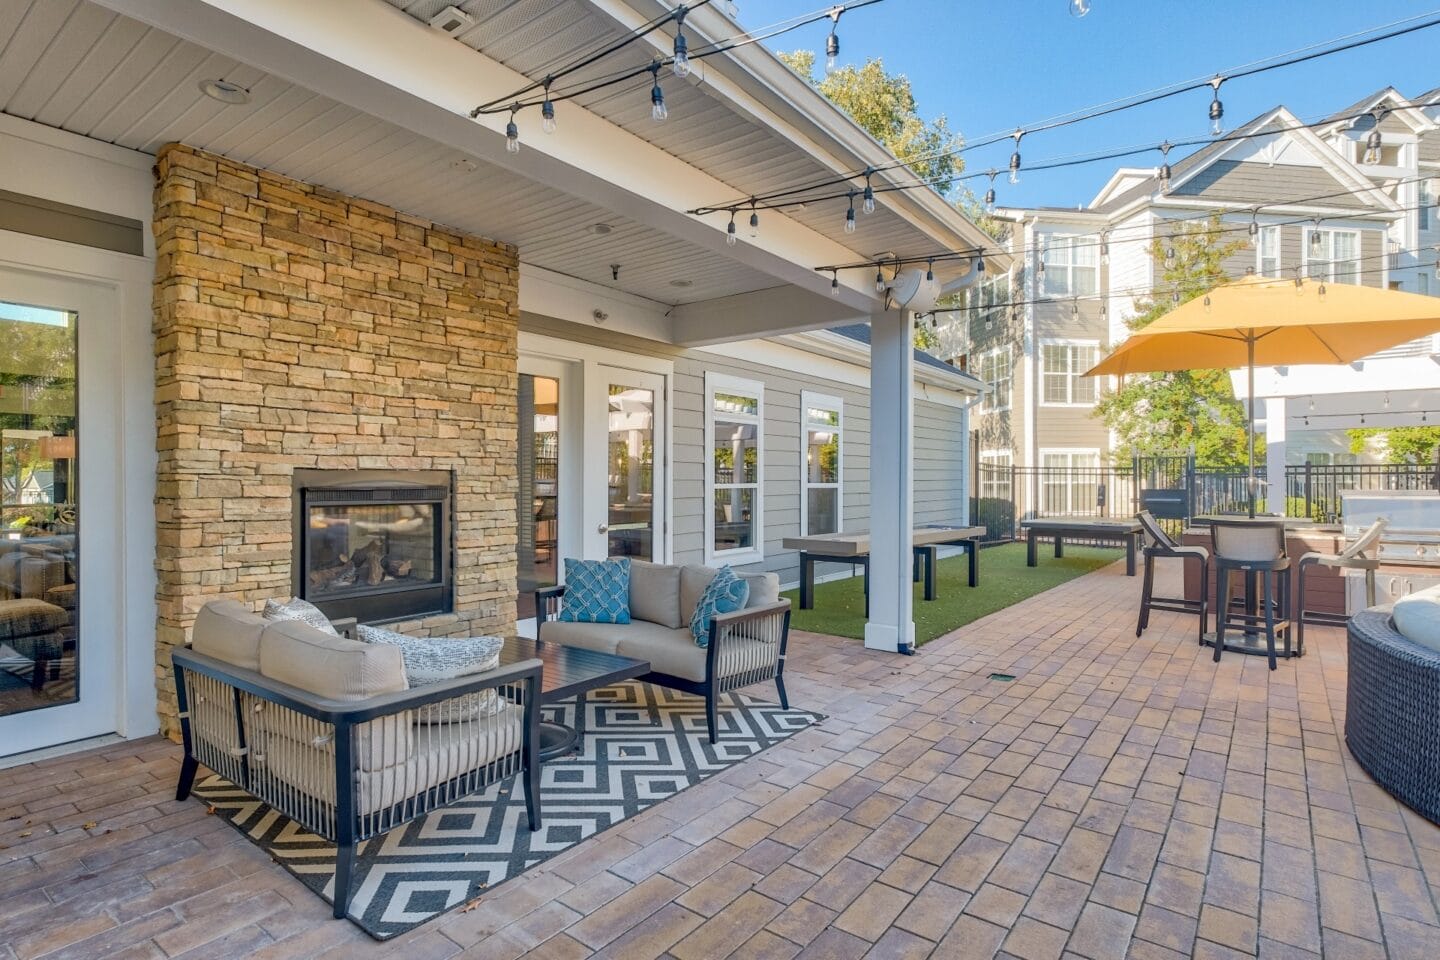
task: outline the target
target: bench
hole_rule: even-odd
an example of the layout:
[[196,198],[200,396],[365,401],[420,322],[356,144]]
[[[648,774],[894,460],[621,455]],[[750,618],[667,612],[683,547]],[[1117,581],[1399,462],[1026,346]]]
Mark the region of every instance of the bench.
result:
[[1067,538],[1122,542],[1126,550],[1126,575],[1132,577],[1137,575],[1136,557],[1143,537],[1143,530],[1139,521],[1132,518],[1036,518],[1022,521],[1020,525],[1027,538],[1027,567],[1038,566],[1037,551],[1037,537],[1054,538],[1054,558],[1063,558],[1063,539]]
[[[870,534],[861,532],[783,538],[782,547],[799,551],[800,571],[800,609],[813,609],[816,563],[827,562],[857,565],[862,568],[867,617],[869,612],[869,568]],[[912,532],[912,581],[924,583],[923,599],[929,601],[937,598],[936,567],[939,546],[953,545],[962,547],[969,559],[968,582],[971,588],[978,586],[978,566],[979,542],[988,532],[984,526],[956,527],[941,525],[928,525],[915,528]]]

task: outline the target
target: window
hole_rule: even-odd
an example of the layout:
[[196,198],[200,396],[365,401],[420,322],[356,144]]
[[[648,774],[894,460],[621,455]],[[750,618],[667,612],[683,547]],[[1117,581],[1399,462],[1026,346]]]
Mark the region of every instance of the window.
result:
[[1257,249],[1257,270],[1259,275],[1267,277],[1280,277],[1282,268],[1281,257],[1281,226],[1267,226],[1261,228],[1258,238]]
[[[1358,284],[1360,280],[1359,263],[1359,231],[1306,228],[1302,241],[1305,257],[1306,275],[1312,278],[1335,282]],[[1319,240],[1313,242],[1312,237],[1318,234]]]
[[985,395],[981,405],[982,411],[1000,411],[1009,410],[1012,379],[1012,362],[1009,349],[1003,346],[991,350],[979,356],[977,374],[987,385],[990,389]]
[[1359,463],[1359,458],[1357,454],[1346,452],[1335,453],[1327,452],[1307,452],[1305,456],[1307,465],[1316,466],[1354,465]]
[[1082,296],[1095,294],[1098,289],[1098,242],[1095,237],[1079,235],[1051,235],[1042,251],[1044,267],[1044,291],[1049,296]]
[[997,323],[1003,323],[1010,300],[1010,277],[1008,272],[994,276],[990,276],[965,291],[965,303],[970,308],[968,316],[979,324],[979,328],[972,331],[976,333],[990,329]]
[[763,486],[763,386],[758,383],[713,373],[706,373],[706,430],[709,466],[707,478],[706,559],[735,563],[753,562],[763,558],[762,494]]
[[1042,358],[1042,403],[1046,405],[1092,405],[1096,399],[1096,380],[1082,375],[1097,363],[1098,343],[1076,343],[1050,342],[1041,344]]
[[1043,514],[1058,516],[1094,513],[1097,508],[1101,475],[1099,450],[1053,450],[1041,450],[1041,510]]
[[1435,180],[1420,180],[1418,187],[1418,196],[1417,200],[1418,214],[1418,229],[1423,230],[1429,230],[1434,228],[1436,224],[1435,195]]
[[1010,499],[1013,490],[1012,479],[1013,453],[1008,450],[981,451],[979,460],[978,481],[978,495],[984,499]]
[[804,445],[802,471],[801,529],[805,536],[839,533],[842,528],[841,470],[842,466],[843,401],[837,398],[802,391],[801,400]]

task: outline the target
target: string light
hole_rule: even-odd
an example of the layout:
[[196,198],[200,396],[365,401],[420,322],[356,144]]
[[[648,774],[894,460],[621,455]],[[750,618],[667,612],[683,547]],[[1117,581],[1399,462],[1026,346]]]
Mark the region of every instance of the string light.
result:
[[726,243],[730,246],[735,246],[738,238],[737,233],[736,220],[735,222],[736,211],[732,209],[730,212],[730,219],[727,226]]
[[1211,310],[1211,300],[1210,295],[1206,294],[1203,300],[1203,306],[1207,315]]
[[856,222],[854,202],[855,193],[853,190],[849,192],[849,204],[846,215],[844,230],[847,233],[854,233],[856,228]]
[[512,109],[509,120],[506,127],[506,151],[513,154],[519,153],[520,149],[518,126],[515,119],[515,110]]
[[1327,292],[1326,284],[1322,281],[1319,285],[1317,293],[1320,300],[1322,301],[1325,299]]
[[975,269],[977,273],[985,273],[987,269],[983,248],[979,250],[978,249],[975,260]]
[[751,213],[749,219],[749,235],[751,239],[757,238],[759,233],[759,221],[758,212],[752,204]]
[[1212,99],[1209,109],[1209,118],[1211,122],[1211,130],[1212,136],[1220,136],[1223,131],[1222,120],[1224,113],[1223,105],[1219,98],[1219,90],[1225,79],[1218,74],[1208,83],[1212,88]]
[[1073,298],[1071,306],[1071,321],[1078,324],[1080,319],[1079,303],[1078,298]]
[[1021,156],[1019,150],[1020,143],[1026,132],[1018,128],[1011,136],[1014,141],[1014,149],[1009,162],[1009,183],[1013,185],[1020,183],[1019,174],[1021,167]]
[[865,185],[862,197],[862,211],[868,215],[873,213],[876,207],[875,195],[871,179],[872,171],[867,171],[865,178]]
[[1181,300],[1181,293],[1178,283],[1173,289],[1171,298],[1172,300],[1172,304],[1179,304]]
[[551,79],[547,77],[544,86],[544,97],[541,108],[543,133],[552,134],[556,131],[555,107],[550,97],[550,89]]
[[989,180],[989,186],[984,196],[985,213],[993,215],[996,209],[996,192],[994,186],[995,181],[998,171],[992,168],[987,173]]
[[840,292],[838,281],[838,270],[832,270],[832,279],[830,291],[832,297],[838,297]]
[[1162,163],[1158,171],[1158,176],[1160,192],[1167,195],[1170,191],[1172,171],[1168,161],[1168,154],[1172,147],[1168,140],[1161,144],[1159,148],[1162,153]]
[[1100,264],[1104,265],[1108,265],[1110,261],[1110,252],[1109,239],[1110,231],[1108,228],[1100,232],[1099,249]]
[[1253,248],[1258,248],[1259,242],[1260,226],[1258,222],[1258,209],[1252,213],[1252,220],[1248,227],[1249,244]]
[[650,67],[653,77],[653,84],[651,92],[651,100],[652,106],[651,117],[656,123],[665,121],[668,117],[668,109],[665,102],[664,93],[659,80],[659,72],[662,65],[657,61]]
[[683,31],[684,27],[684,19],[688,11],[688,7],[682,4],[675,9],[676,33],[673,43],[672,69],[675,76],[681,79],[687,78],[691,71],[691,65],[688,53],[688,43]]
[[1071,16],[1078,18],[1083,18],[1091,11],[1091,4],[1090,0],[1069,0],[1068,5],[1068,9]]
[[839,20],[845,9],[844,5],[835,7],[828,13],[832,23],[830,32],[826,40],[826,58],[825,67],[827,74],[835,70],[840,50],[840,44],[837,32]]
[[1321,219],[1317,217],[1313,219],[1308,243],[1311,255],[1316,255],[1321,251],[1322,241],[1320,230]]
[[876,269],[875,288],[877,293],[883,294],[886,289],[886,282],[883,273],[883,269],[878,263]]
[[1176,264],[1176,252],[1173,246],[1167,246],[1164,250],[1164,268],[1168,270],[1174,268]]
[[927,262],[927,270],[925,278],[927,282],[933,282],[935,278],[933,270],[933,259]]

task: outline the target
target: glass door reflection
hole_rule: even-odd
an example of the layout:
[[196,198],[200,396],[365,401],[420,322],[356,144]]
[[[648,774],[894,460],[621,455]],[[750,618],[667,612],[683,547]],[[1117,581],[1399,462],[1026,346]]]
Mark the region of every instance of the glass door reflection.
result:
[[535,617],[534,591],[558,583],[559,477],[560,425],[559,379],[521,373],[519,387],[517,534],[518,619],[524,620]]
[[613,557],[633,557],[649,560],[655,557],[656,507],[655,497],[656,481],[655,445],[657,392],[653,388],[612,381],[608,386],[607,537],[607,555]]

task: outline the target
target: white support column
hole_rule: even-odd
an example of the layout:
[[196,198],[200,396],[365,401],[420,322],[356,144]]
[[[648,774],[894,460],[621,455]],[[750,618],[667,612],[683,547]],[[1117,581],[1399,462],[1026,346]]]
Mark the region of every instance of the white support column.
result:
[[908,312],[894,310],[872,315],[870,392],[871,414],[870,455],[870,613],[865,629],[865,646],[869,648],[910,653],[914,647],[911,541],[913,526],[912,481],[913,369],[913,339]]
[[1266,467],[1268,490],[1267,502],[1269,513],[1286,515],[1286,446],[1287,424],[1287,400],[1283,397],[1265,397],[1266,439]]

